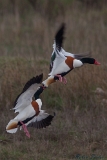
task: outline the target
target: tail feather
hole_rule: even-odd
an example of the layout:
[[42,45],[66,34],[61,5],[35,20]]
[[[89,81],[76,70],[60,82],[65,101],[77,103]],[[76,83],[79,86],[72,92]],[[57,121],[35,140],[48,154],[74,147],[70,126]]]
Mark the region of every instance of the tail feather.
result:
[[10,120],[10,121],[6,127],[6,131],[9,133],[16,133],[16,132],[18,128],[17,129],[18,125],[18,121],[14,119]]

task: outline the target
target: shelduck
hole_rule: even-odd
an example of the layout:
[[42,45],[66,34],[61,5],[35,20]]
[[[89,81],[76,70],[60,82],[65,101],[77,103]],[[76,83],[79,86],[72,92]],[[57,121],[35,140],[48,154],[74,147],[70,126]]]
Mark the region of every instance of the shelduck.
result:
[[13,110],[16,112],[14,113],[18,112],[19,113],[14,119],[10,120],[10,121],[6,127],[6,131],[9,133],[16,133],[17,129],[18,131],[18,126],[21,130],[23,128],[24,131],[29,138],[30,138],[30,134],[28,130],[27,131],[27,127],[34,127],[38,129],[43,128],[45,128],[50,125],[52,120],[54,116],[47,113],[46,114],[44,110],[41,110],[42,102],[40,98],[39,97],[40,95],[43,91],[45,89],[43,85],[40,86],[41,83],[43,78],[43,74],[40,75],[35,77],[34,77],[27,82],[24,87],[20,95],[16,98]]
[[[90,53],[82,54],[73,54],[65,51],[62,47],[63,40],[64,38],[65,24],[63,23],[58,31],[55,36],[55,40],[53,46],[53,51],[51,57],[50,67],[50,71],[48,79],[43,82],[43,84],[47,87],[50,83],[51,82],[55,82],[55,80],[58,80],[65,83],[66,85],[67,81],[66,78],[64,76],[68,73],[75,68],[77,68],[83,66],[85,63],[99,65],[101,64],[93,58],[89,57],[90,55]],[[54,80],[53,78],[54,76]]]

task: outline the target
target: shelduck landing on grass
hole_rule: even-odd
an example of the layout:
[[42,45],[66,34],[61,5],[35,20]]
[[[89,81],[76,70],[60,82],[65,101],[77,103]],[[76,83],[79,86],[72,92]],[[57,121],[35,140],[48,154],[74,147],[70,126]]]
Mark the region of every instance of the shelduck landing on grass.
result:
[[27,129],[27,127],[34,127],[38,129],[43,128],[45,128],[50,125],[52,120],[54,116],[47,113],[46,114],[44,110],[41,110],[42,102],[40,98],[39,97],[42,92],[43,92],[44,88],[44,86],[40,85],[42,81],[43,77],[43,74],[40,75],[35,77],[34,77],[29,81],[26,84],[21,93],[17,98],[15,102],[15,105],[13,109],[15,112],[19,112],[19,113],[14,119],[10,120],[10,121],[6,127],[6,131],[9,133],[16,133],[17,129],[18,131],[18,126],[21,130],[23,128],[26,135],[27,136],[30,138],[30,135]]
[[[53,51],[51,57],[50,67],[50,71],[48,79],[42,83],[46,86],[47,88],[50,83],[50,79],[52,83],[56,80],[60,80],[60,81],[65,83],[65,84],[67,83],[66,78],[64,78],[65,75],[75,68],[76,68],[80,67],[86,63],[91,64],[99,65],[101,64],[94,59],[95,58],[90,58],[90,53],[82,54],[73,54],[65,51],[62,47],[62,45],[64,37],[65,24],[63,23],[58,31],[55,36],[55,40],[53,46]],[[54,76],[54,80],[52,82],[52,80]]]

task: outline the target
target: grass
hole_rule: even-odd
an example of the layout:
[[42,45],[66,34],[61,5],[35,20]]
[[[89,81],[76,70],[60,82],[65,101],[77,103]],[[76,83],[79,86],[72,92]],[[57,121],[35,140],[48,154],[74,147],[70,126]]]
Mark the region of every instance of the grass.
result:
[[[107,94],[95,93],[96,88],[100,87],[107,93],[107,62],[106,58],[107,46],[107,21],[106,16],[107,10],[105,5],[101,9],[95,8],[86,8],[85,6],[81,7],[80,3],[72,2],[72,5],[65,5],[67,1],[63,2],[60,2],[62,6],[64,5],[63,15],[61,9],[59,12],[56,6],[56,12],[45,9],[48,7],[44,4],[45,8],[40,13],[36,12],[30,7],[28,15],[25,11],[13,14],[12,12],[3,12],[3,15],[0,15],[0,60],[0,115],[1,119],[0,124],[0,158],[3,160],[46,160],[76,160],[78,155],[85,159],[83,156],[87,156],[89,160],[92,155],[96,156],[92,159],[98,159],[95,157],[100,157],[99,159],[106,160],[107,154],[106,150],[107,146],[107,103],[102,101],[107,98]],[[42,130],[37,130],[33,128],[30,128],[31,138],[29,139],[26,137],[23,131],[19,131],[15,134],[6,134],[5,127],[10,119],[11,119],[16,115],[9,109],[13,107],[14,100],[21,91],[26,81],[32,77],[42,73],[44,74],[44,79],[46,79],[49,71],[49,65],[52,49],[52,45],[55,33],[62,21],[66,22],[66,30],[65,34],[64,47],[67,51],[75,53],[82,53],[88,51],[92,51],[92,56],[100,62],[102,66],[86,65],[78,69],[75,69],[66,76],[68,83],[65,85],[58,82],[51,85],[45,90],[41,96],[43,103],[43,109],[52,114],[55,112],[56,114],[51,126]],[[51,10],[52,4],[50,4],[50,8]]]

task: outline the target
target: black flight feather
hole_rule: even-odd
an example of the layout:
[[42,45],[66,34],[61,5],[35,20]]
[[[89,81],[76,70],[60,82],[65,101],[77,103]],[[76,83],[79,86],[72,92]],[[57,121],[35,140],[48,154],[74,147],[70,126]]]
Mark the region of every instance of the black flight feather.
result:
[[38,76],[37,74],[37,76],[30,79],[25,85],[22,91],[17,97],[14,103],[14,108],[15,106],[17,101],[21,94],[25,92],[30,86],[36,83],[38,84],[42,82],[43,78],[43,73]]
[[60,27],[55,36],[56,48],[57,46],[58,51],[62,50],[61,49],[64,37],[63,34],[64,36],[65,27],[65,23],[62,23],[61,27]]
[[28,127],[34,127],[38,129],[43,128],[45,128],[50,125],[53,118],[54,118],[55,114],[53,115],[54,116],[50,115],[46,118],[40,121],[30,122],[32,123],[28,124]]
[[32,84],[38,83],[37,84],[41,83],[43,78],[43,74],[39,74],[41,75],[34,77],[27,82],[24,87],[22,91],[23,94]]

